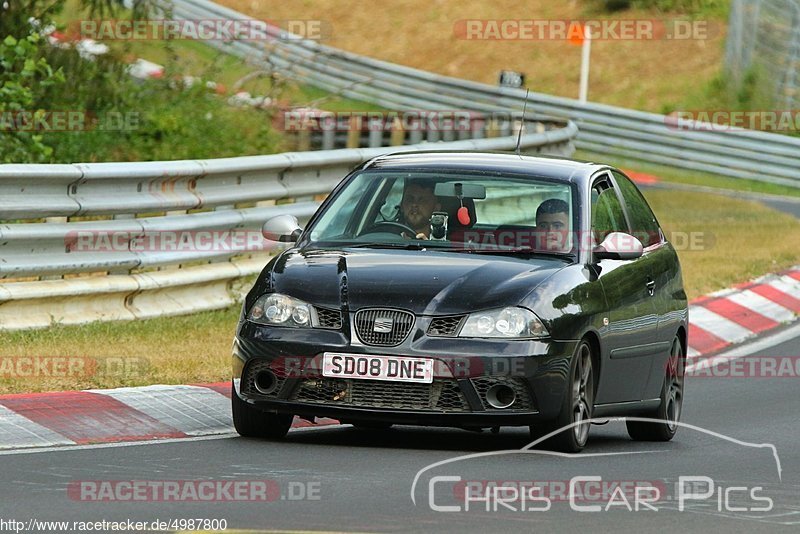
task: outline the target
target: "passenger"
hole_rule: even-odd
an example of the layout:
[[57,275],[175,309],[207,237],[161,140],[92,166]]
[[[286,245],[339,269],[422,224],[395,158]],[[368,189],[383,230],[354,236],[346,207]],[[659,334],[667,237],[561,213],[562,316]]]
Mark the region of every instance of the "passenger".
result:
[[566,251],[569,247],[569,243],[568,238],[570,226],[569,206],[566,201],[559,199],[548,199],[540,204],[536,212],[536,229],[538,236],[542,243],[542,248],[554,251]]

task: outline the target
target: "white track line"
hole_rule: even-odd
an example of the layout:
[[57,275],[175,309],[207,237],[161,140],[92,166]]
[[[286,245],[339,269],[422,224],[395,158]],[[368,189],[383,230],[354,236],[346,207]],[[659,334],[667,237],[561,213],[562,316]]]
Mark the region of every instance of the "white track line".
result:
[[730,343],[736,343],[754,335],[752,331],[724,317],[701,306],[696,305],[690,307],[689,315],[691,323]]
[[800,282],[789,276],[784,275],[776,278],[776,279],[769,282],[772,287],[797,299],[800,299]]
[[750,290],[743,290],[741,292],[729,295],[727,299],[774,321],[781,323],[792,321],[795,317],[794,312]]
[[91,390],[91,392],[109,396],[138,411],[143,413],[168,426],[189,435],[204,435],[226,433],[232,430],[229,399],[221,393],[207,387],[181,385],[171,386],[155,385],[151,386],[105,390]]
[[690,373],[718,365],[718,364],[742,358],[755,353],[796,338],[800,336],[800,324],[795,325],[770,336],[763,336],[754,341],[728,350],[707,360],[702,360],[686,367],[686,373]]
[[[195,436],[184,438],[174,438],[154,440],[77,445],[52,446],[18,449],[0,450],[0,456],[23,454],[77,451],[95,449],[99,449],[153,445],[183,443],[224,439],[239,438],[238,434],[234,432],[229,432],[223,434],[203,436]],[[341,429],[346,425],[323,425],[321,426],[304,427],[292,428],[289,432],[289,436],[295,433],[314,431],[318,431],[328,429]],[[265,445],[269,444],[269,441],[263,440]]]
[[4,406],[0,405],[0,435],[2,435],[2,442],[0,442],[0,450],[13,447],[35,447],[59,445],[74,445],[75,442],[23,416]]

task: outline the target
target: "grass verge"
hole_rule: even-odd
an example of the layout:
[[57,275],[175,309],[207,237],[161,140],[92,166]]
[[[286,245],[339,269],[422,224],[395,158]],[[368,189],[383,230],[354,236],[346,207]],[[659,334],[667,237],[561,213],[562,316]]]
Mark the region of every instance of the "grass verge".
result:
[[[167,40],[108,40],[102,42],[131,60],[141,58],[167,67],[168,72],[177,75],[191,75],[222,84],[231,93],[237,81],[261,68],[248,63],[237,57],[215,48],[204,42],[187,39]],[[368,111],[378,110],[382,108],[370,104],[331,94],[316,88],[284,80],[280,90],[274,92],[270,76],[261,76],[243,83],[240,89],[255,95],[263,95],[276,93],[281,105],[308,105],[320,101],[325,102],[319,106],[331,111],[363,110]],[[56,22],[70,34],[79,35],[80,20],[90,19],[88,8],[82,8],[78,0],[68,0],[63,11],[56,18]],[[253,116],[253,111],[249,108],[238,109],[241,117]],[[118,19],[130,15],[126,10],[119,14]]]
[[602,19],[613,20],[655,19],[666,21],[690,13],[706,22],[708,31],[693,39],[598,39],[592,43],[589,100],[657,112],[667,107],[681,108],[685,102],[704,97],[704,88],[717,76],[724,51],[727,11],[724,6],[712,11],[693,5],[687,10],[673,4],[667,13],[645,2],[609,14],[598,2],[575,1],[527,0],[523,9],[517,0],[480,0],[472,2],[450,1],[398,0],[392,4],[393,9],[364,9],[360,0],[339,0],[335,2],[288,2],[280,0],[218,0],[221,4],[256,18],[278,21],[312,20],[321,22],[323,43],[359,54],[442,74],[496,85],[499,71],[504,69],[527,73],[527,86],[533,91],[574,98],[578,96],[581,55],[581,47],[556,37],[539,39],[496,39],[482,32],[469,38],[463,30],[465,21],[510,21],[528,18],[543,21]]
[[[98,323],[81,326],[57,326],[44,330],[0,333],[0,378],[0,393],[30,392],[145,385],[156,383],[177,384],[219,381],[229,379],[230,347],[239,313],[239,307],[201,313],[188,316],[162,318],[131,322]],[[794,244],[800,242],[800,221],[754,202],[693,192],[649,190],[645,192],[664,229],[678,247],[683,269],[684,284],[691,298],[800,263],[800,252]],[[47,358],[89,359],[88,367],[97,371],[79,376],[15,378],[12,367],[24,357]],[[678,236],[699,235],[694,247],[679,243]]]
[[655,175],[662,181],[740,191],[785,196],[800,197],[800,187],[797,188],[753,180],[741,179],[653,164],[600,154],[583,150],[577,150],[573,156],[576,159],[602,162],[623,169],[634,169],[638,172]]
[[[227,309],[184,316],[159,318],[136,321],[97,323],[78,326],[56,326],[43,330],[31,330],[0,333],[0,393],[11,393],[137,386],[157,383],[170,384],[201,383],[219,381],[229,378],[231,343],[240,308],[232,307]],[[27,370],[28,361],[23,358],[34,358],[32,365],[52,365],[46,370],[50,376],[40,369],[40,376],[18,377]],[[77,376],[58,377],[57,359],[63,359],[67,367],[72,366]],[[64,373],[71,374],[69,368]]]

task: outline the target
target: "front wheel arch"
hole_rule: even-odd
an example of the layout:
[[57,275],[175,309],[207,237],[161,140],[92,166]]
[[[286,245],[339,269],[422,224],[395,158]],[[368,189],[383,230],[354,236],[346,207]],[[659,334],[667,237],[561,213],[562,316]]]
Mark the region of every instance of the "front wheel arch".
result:
[[685,325],[681,324],[678,329],[676,335],[680,341],[681,345],[682,345],[683,353],[685,357],[688,355],[688,337],[687,330]]
[[595,398],[597,394],[597,389],[599,385],[602,371],[601,344],[599,334],[593,330],[589,330],[580,338],[579,344],[584,341],[588,342],[592,351],[592,363],[595,370],[594,374]]

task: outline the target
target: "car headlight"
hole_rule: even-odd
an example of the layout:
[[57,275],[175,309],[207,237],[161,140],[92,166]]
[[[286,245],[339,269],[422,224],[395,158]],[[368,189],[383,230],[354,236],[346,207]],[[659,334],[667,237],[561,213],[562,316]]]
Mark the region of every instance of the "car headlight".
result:
[[495,338],[520,339],[541,338],[549,335],[545,327],[541,321],[534,313],[527,309],[519,307],[509,307],[470,314],[460,332],[458,337]]
[[278,293],[260,296],[251,308],[248,314],[248,320],[261,324],[297,327],[312,327],[314,311],[312,306],[300,300]]

